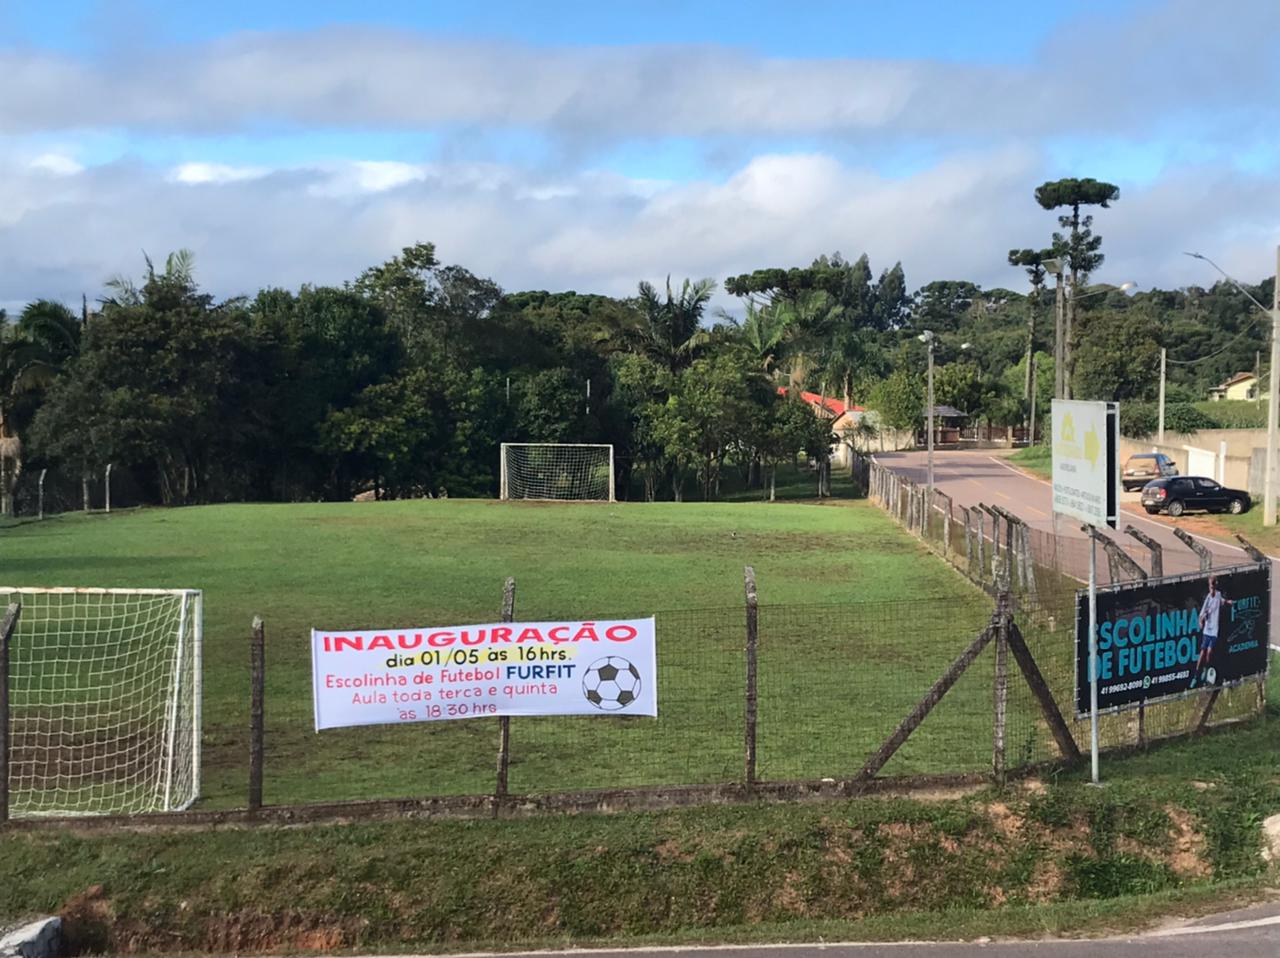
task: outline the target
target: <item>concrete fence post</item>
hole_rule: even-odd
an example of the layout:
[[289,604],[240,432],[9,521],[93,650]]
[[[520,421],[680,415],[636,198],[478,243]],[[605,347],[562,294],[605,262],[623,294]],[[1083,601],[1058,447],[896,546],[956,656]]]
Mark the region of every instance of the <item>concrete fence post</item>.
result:
[[265,705],[265,646],[264,623],[261,617],[255,616],[252,622],[250,649],[251,667],[250,761],[249,778],[248,811],[253,816],[263,805],[264,749]]

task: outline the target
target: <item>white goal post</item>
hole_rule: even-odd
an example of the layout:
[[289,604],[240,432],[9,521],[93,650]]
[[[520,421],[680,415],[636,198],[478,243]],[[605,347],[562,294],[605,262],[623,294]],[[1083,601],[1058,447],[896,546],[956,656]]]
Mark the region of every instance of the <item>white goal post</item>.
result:
[[500,453],[500,499],[505,500],[616,501],[613,445],[604,444],[502,443]]
[[195,590],[0,587],[0,608],[17,601],[22,609],[10,645],[10,808],[14,817],[128,814],[184,810],[194,803],[200,791],[203,612],[202,592]]

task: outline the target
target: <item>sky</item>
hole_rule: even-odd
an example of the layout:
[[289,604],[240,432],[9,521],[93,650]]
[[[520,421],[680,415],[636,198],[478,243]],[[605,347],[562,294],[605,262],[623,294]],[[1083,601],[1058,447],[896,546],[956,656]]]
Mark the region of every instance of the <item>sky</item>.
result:
[[761,267],[805,265],[823,253],[867,254],[877,272],[901,260],[911,289],[940,278],[1021,289],[1026,278],[1005,261],[1010,248],[1046,245],[1057,221],[1033,201],[1037,184],[1064,176],[1093,177],[1119,185],[1120,201],[1095,214],[1107,258],[1095,281],[1169,287],[1212,284],[1217,275],[1183,251],[1200,251],[1243,280],[1255,282],[1275,269],[1280,230],[1280,62],[1269,45],[1280,32],[1280,4],[1272,0],[1081,0],[1053,5],[943,0],[765,2],[486,2],[235,0],[198,4],[89,0],[0,0],[0,307],[13,311],[34,298],[95,299],[111,275],[140,275],[144,257],[190,248],[201,285],[220,297],[254,293],[260,287],[341,283],[417,241],[434,241],[441,261],[460,264],[510,290],[551,289],[629,295],[641,279],[723,278]]

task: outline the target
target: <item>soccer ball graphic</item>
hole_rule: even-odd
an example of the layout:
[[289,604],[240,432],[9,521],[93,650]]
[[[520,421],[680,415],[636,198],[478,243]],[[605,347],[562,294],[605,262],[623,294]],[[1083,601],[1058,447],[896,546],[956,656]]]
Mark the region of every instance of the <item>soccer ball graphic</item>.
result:
[[637,700],[641,687],[640,674],[634,665],[624,658],[613,656],[607,656],[592,663],[584,674],[583,691],[586,699],[599,709],[612,711],[623,709]]
[[1216,683],[1217,677],[1216,668],[1210,667],[1205,674],[1205,684],[1212,685]]

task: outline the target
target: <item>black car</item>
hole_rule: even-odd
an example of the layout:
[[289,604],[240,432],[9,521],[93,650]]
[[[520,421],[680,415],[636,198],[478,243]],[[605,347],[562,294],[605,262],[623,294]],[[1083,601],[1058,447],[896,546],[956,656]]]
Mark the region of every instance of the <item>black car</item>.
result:
[[1243,513],[1251,506],[1251,498],[1247,492],[1222,486],[1212,479],[1201,477],[1183,477],[1179,476],[1158,479],[1150,482],[1142,489],[1141,497],[1142,505],[1150,515],[1163,511],[1174,517],[1181,516],[1185,510],[1202,510],[1213,512]]

